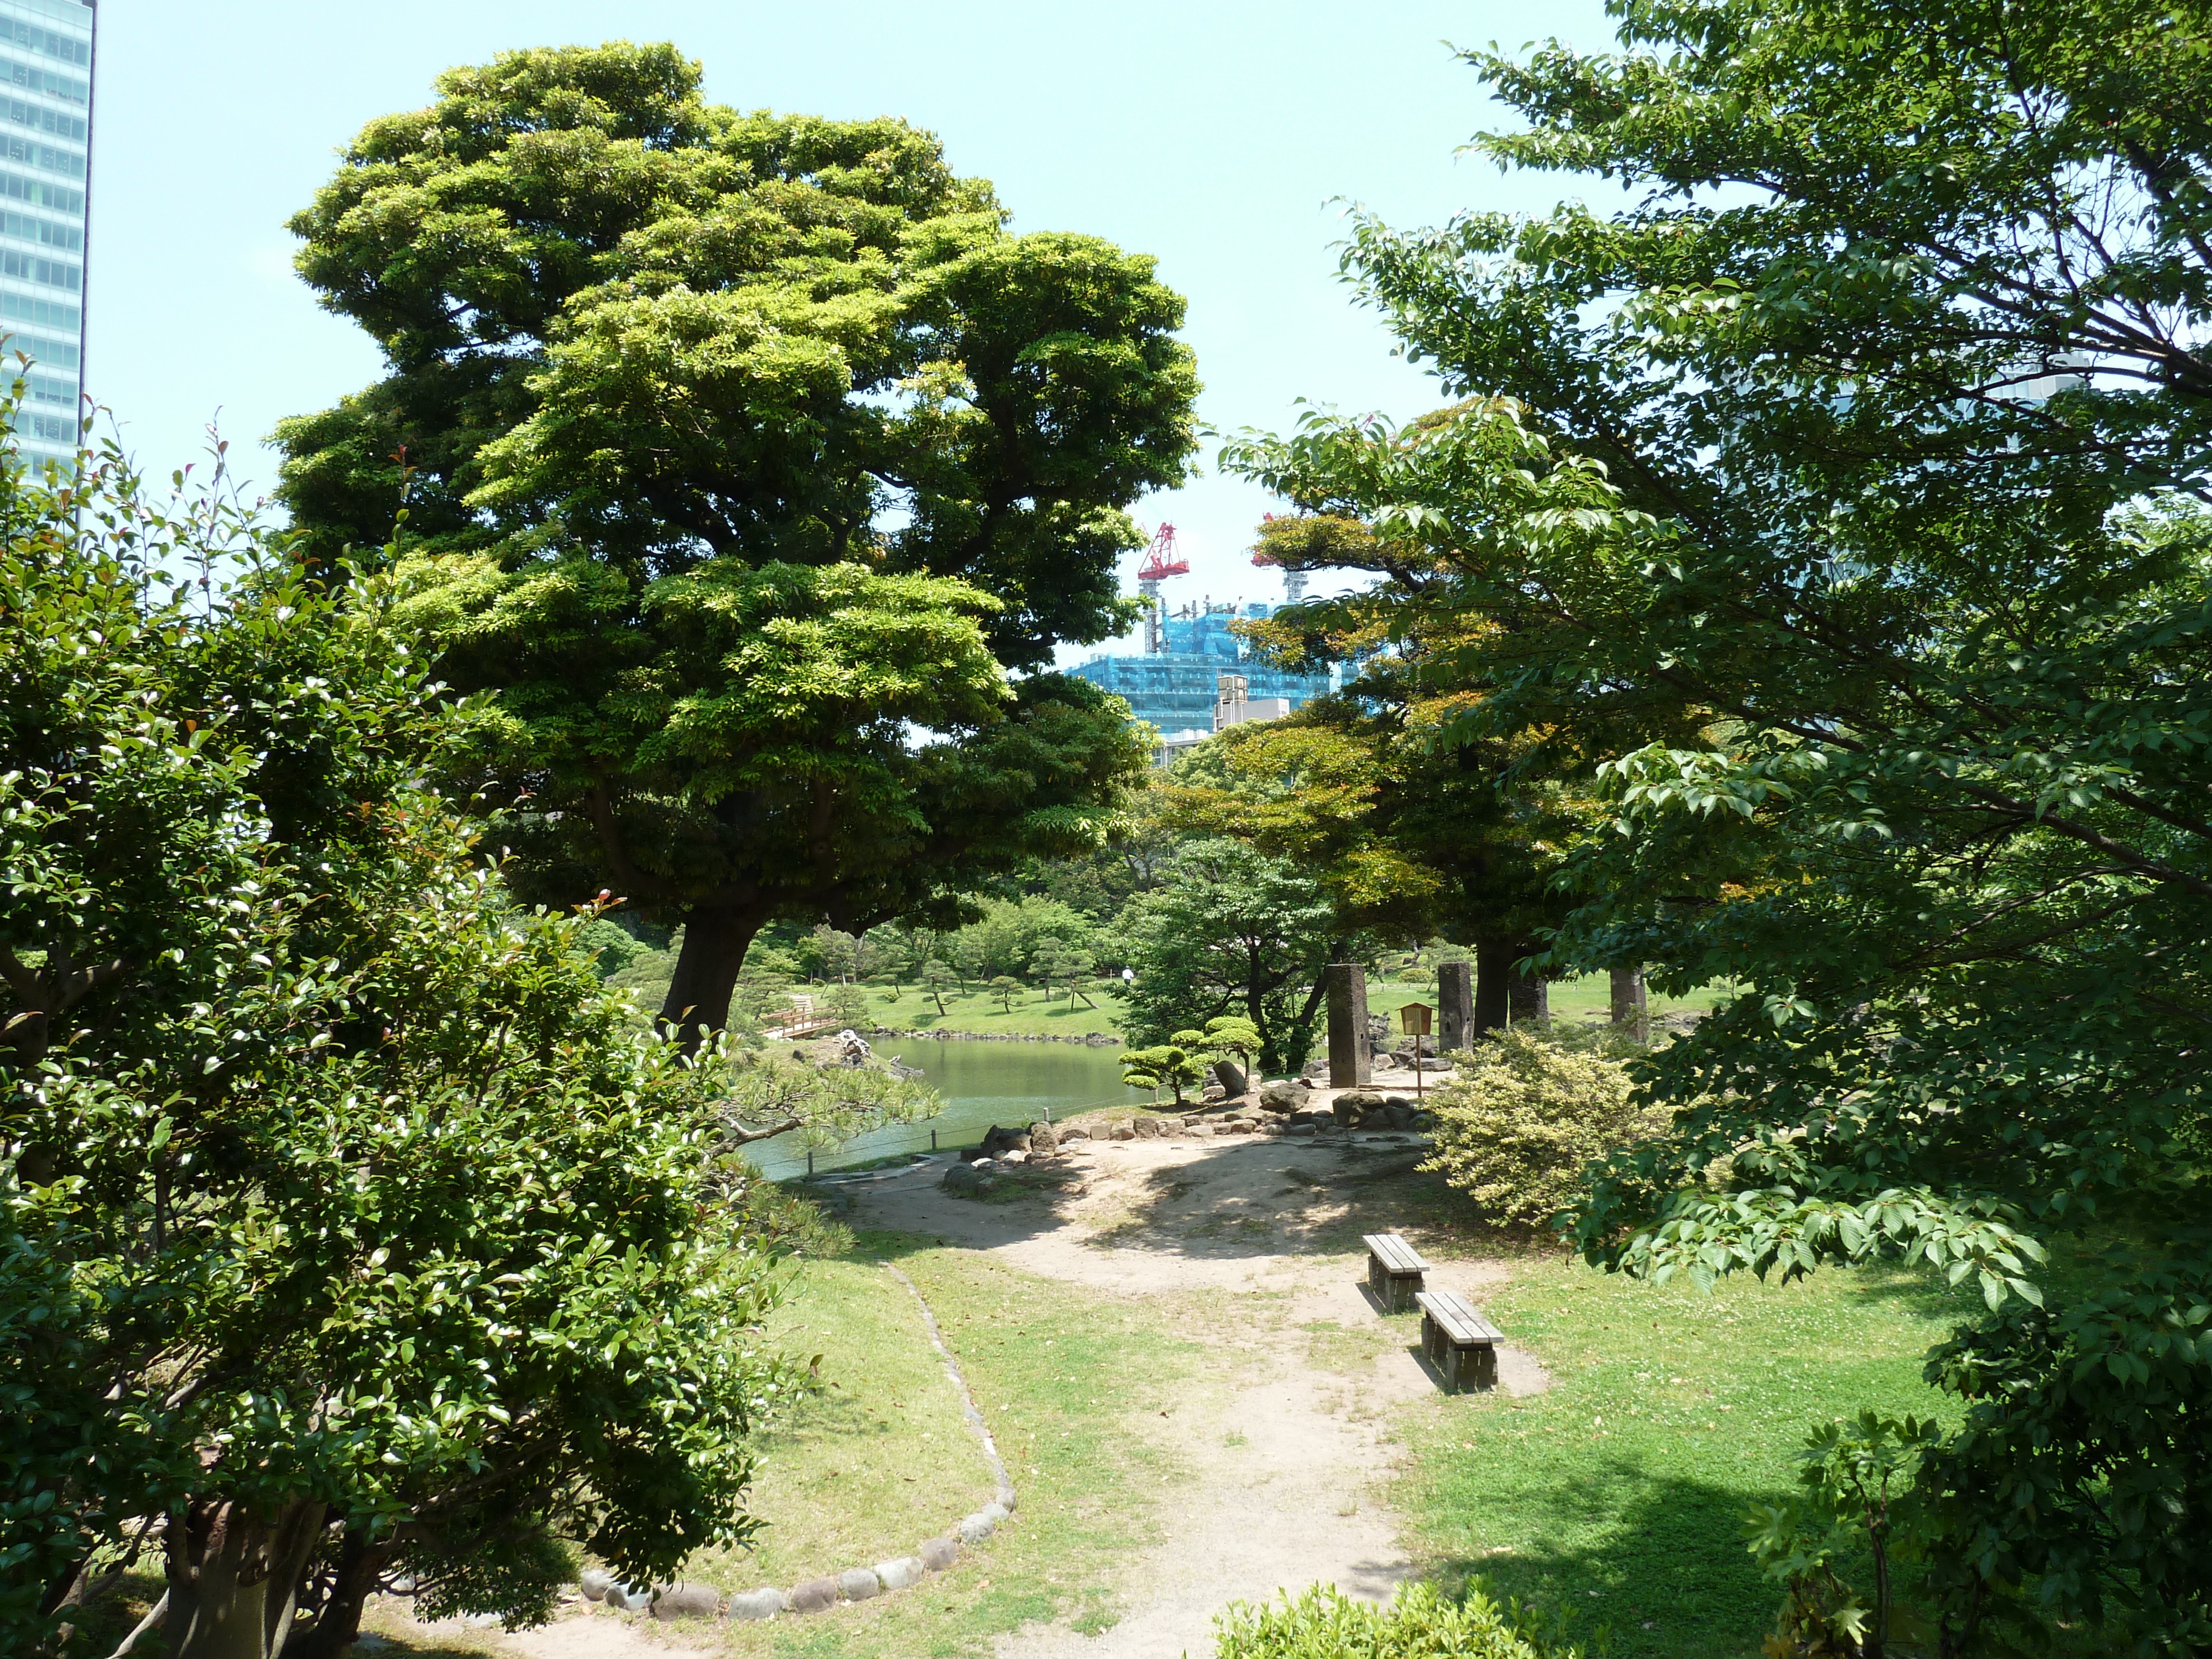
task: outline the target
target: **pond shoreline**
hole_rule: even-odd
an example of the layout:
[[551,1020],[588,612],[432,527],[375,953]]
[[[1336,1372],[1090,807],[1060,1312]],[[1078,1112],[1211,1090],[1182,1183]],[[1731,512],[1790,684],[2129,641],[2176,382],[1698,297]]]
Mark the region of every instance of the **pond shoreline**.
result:
[[1126,1039],[1115,1033],[1094,1033],[1066,1036],[1056,1034],[1008,1032],[976,1032],[931,1028],[907,1030],[878,1026],[865,1033],[869,1038],[908,1041],[955,1041],[1066,1043],[1092,1047],[1121,1046]]

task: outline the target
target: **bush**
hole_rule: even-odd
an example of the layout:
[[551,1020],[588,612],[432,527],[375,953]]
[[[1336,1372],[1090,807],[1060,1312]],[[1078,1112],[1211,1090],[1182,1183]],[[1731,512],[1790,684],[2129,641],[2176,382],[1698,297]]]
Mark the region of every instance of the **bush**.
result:
[[1479,1589],[1471,1589],[1462,1602],[1449,1601],[1428,1586],[1417,1584],[1406,1588],[1388,1608],[1354,1601],[1333,1586],[1314,1586],[1296,1599],[1258,1607],[1236,1603],[1217,1620],[1216,1659],[1577,1659],[1578,1650],[1547,1646],[1522,1628],[1514,1609],[1499,1607]]
[[1484,1220],[1498,1227],[1536,1227],[1580,1199],[1584,1165],[1624,1146],[1662,1131],[1669,1121],[1665,1110],[1637,1104],[1625,1063],[1613,1051],[1620,1042],[1608,1034],[1571,1034],[1521,1024],[1485,1036],[1434,1096],[1436,1156],[1422,1167],[1437,1170],[1482,1206]]

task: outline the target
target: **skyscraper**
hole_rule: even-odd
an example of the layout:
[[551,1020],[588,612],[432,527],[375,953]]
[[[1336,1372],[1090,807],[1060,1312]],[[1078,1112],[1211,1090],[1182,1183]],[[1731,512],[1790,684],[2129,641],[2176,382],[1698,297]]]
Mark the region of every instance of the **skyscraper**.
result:
[[[83,300],[94,12],[92,0],[0,0],[0,331],[8,336],[0,386],[21,373],[27,393],[15,421],[21,453],[33,465],[50,458],[67,462],[73,457],[78,430],[83,342]],[[33,360],[25,371],[15,357],[19,351]]]

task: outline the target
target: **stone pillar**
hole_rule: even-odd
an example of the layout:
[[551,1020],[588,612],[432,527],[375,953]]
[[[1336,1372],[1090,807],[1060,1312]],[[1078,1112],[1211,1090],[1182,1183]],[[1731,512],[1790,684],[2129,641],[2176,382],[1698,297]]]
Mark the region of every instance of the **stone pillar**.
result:
[[1468,1048],[1474,1032],[1473,967],[1468,961],[1441,963],[1438,972],[1438,1000],[1437,1033],[1439,1053],[1453,1053]]
[[1540,976],[1516,973],[1511,979],[1509,994],[1510,1022],[1514,1024],[1548,1020],[1548,982]]
[[1636,1042],[1649,1042],[1649,1033],[1646,986],[1641,968],[1615,969],[1611,971],[1610,1014],[1612,1024],[1632,1026]]
[[1371,1079],[1371,1057],[1368,1028],[1366,992],[1364,969],[1356,964],[1337,963],[1326,968],[1328,1030],[1329,1084],[1334,1088],[1365,1087]]

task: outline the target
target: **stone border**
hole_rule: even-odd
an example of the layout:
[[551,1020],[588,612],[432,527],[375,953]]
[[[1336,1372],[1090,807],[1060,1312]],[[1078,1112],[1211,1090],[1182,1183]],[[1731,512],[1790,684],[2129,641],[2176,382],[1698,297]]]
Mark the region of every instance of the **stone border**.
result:
[[886,1038],[912,1041],[957,1041],[1067,1043],[1091,1047],[1125,1046],[1125,1037],[1115,1033],[1092,1033],[1079,1035],[1006,1032],[975,1032],[937,1028],[907,1030],[877,1026],[866,1034],[872,1039]]
[[[921,1291],[907,1275],[888,1262],[884,1268],[908,1290],[920,1308],[927,1334],[962,1403],[963,1418],[978,1441],[995,1481],[995,1501],[960,1520],[949,1535],[926,1540],[914,1554],[810,1580],[784,1590],[771,1587],[732,1595],[726,1613],[733,1621],[768,1620],[784,1612],[804,1613],[825,1611],[842,1601],[860,1601],[918,1584],[928,1571],[943,1571],[956,1564],[963,1547],[985,1542],[1017,1508],[1017,1494],[989,1430]],[[578,1586],[583,1596],[623,1611],[649,1611],[657,1620],[716,1616],[722,1609],[721,1597],[710,1586],[678,1583],[646,1587],[625,1585],[601,1569],[583,1572]]]

